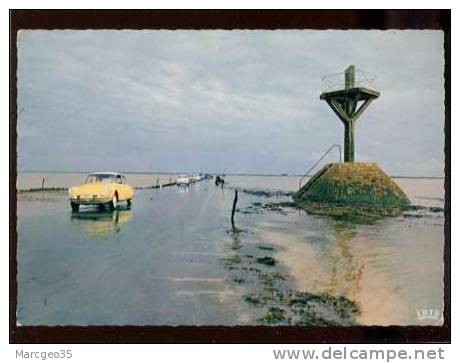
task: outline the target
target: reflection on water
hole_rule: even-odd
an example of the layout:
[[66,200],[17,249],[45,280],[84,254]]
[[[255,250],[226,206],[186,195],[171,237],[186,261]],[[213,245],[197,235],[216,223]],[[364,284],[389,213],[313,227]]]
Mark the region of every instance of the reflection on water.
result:
[[[388,250],[381,254],[374,250],[379,247],[373,244],[370,239],[359,248],[356,239],[360,229],[367,229],[364,225],[359,226],[349,222],[337,222],[333,226],[329,243],[323,245],[318,257],[322,262],[323,270],[321,274],[325,280],[318,281],[317,288],[320,287],[331,294],[345,296],[358,303],[360,307],[361,313],[358,317],[359,322],[366,325],[376,324],[380,325],[401,324],[406,323],[404,312],[405,305],[394,291],[393,286],[394,281],[388,282],[387,271],[375,271],[376,265],[387,262],[386,258],[393,258],[387,254]],[[364,252],[377,260],[372,262],[364,256]],[[378,223],[374,227],[378,230]],[[378,290],[373,288],[378,286]]]
[[405,219],[391,218],[371,224],[354,224],[350,222],[331,221],[323,217],[301,216],[297,220],[283,221],[273,218],[263,223],[258,231],[263,236],[263,240],[281,247],[276,257],[290,269],[290,274],[294,277],[297,289],[317,293],[327,292],[334,295],[345,296],[359,304],[361,313],[357,318],[358,323],[365,325],[419,325],[425,323],[418,318],[417,312],[422,309],[432,309],[443,312],[443,224],[436,218],[430,223],[428,218],[421,222],[423,218]]
[[324,281],[323,290],[334,295],[341,295],[353,298],[357,296],[360,288],[360,280],[363,267],[352,254],[350,242],[356,234],[355,226],[339,223],[334,225],[331,238],[331,243],[323,246],[321,252],[320,257],[327,269],[326,273],[328,280]]
[[70,218],[72,222],[72,224],[78,226],[87,237],[93,237],[99,239],[103,239],[107,238],[111,235],[119,232],[124,224],[130,221],[132,217],[132,213],[131,209],[127,207],[123,209],[120,207],[114,210],[105,209],[101,210],[94,208],[78,211],[80,212],[71,212]]

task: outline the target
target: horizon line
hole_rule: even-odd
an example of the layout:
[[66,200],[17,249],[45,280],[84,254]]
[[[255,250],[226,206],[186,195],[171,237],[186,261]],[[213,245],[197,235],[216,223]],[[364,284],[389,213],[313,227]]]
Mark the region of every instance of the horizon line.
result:
[[[201,172],[201,174],[208,174],[223,175],[221,174],[240,176],[300,176],[298,177],[304,176],[304,174],[288,173],[252,173],[230,172]],[[45,173],[84,174],[92,173],[95,171],[75,171],[43,170],[17,170],[17,173]],[[192,174],[198,172],[188,172],[182,171],[178,172],[166,171],[128,171],[118,170],[118,172],[125,174],[149,174],[153,175],[158,174]],[[445,176],[421,176],[399,175],[388,175],[392,178],[408,178],[431,179],[445,179]],[[306,176],[312,176],[315,174],[309,174]]]

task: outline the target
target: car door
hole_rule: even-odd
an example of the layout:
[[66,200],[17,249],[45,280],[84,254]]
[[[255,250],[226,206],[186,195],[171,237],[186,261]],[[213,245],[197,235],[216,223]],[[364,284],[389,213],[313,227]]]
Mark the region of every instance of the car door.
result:
[[125,186],[123,182],[123,177],[120,175],[116,175],[115,184],[116,182],[116,187],[118,194],[118,200],[122,201],[127,199],[126,190]]
[[126,177],[124,175],[123,177],[123,183],[125,190],[127,200],[128,199],[132,199],[134,195],[134,192],[132,188],[126,181]]

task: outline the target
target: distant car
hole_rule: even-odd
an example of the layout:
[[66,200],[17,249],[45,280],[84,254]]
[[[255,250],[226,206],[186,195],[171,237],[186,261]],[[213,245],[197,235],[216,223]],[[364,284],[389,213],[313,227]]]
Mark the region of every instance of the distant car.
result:
[[80,205],[95,205],[103,207],[107,205],[111,210],[116,209],[119,202],[126,201],[128,206],[131,206],[131,202],[134,195],[133,189],[130,185],[126,184],[126,180],[125,176],[119,173],[111,172],[96,172],[88,175],[84,184],[79,186],[71,187],[69,190],[69,194],[72,211],[77,212]]
[[189,185],[190,181],[189,177],[186,175],[179,175],[178,180],[177,178],[176,183],[178,186],[183,185]]
[[190,178],[193,182],[201,181],[202,180],[202,176],[199,174],[192,174]]

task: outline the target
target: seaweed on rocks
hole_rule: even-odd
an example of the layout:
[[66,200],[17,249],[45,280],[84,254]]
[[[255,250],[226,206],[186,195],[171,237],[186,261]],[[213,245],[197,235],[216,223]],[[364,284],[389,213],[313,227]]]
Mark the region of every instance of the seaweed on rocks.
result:
[[[288,275],[272,254],[276,248],[266,244],[247,246],[225,258],[221,258],[221,262],[230,274],[229,281],[243,288],[244,292],[242,298],[245,303],[255,308],[258,313],[255,323],[267,325],[353,325],[355,316],[359,313],[359,308],[355,303],[343,296],[336,296],[325,293],[317,294],[293,289]],[[263,251],[265,255],[258,255],[257,250]]]
[[263,264],[269,266],[274,266],[276,264],[276,260],[271,257],[267,256],[263,256],[265,257],[259,257],[258,256],[257,261],[259,264]]
[[262,197],[274,197],[287,196],[291,196],[295,193],[293,192],[279,191],[263,190],[253,190],[243,189],[242,192],[248,194],[257,196]]
[[260,245],[259,244],[258,249],[263,250],[270,251],[274,251],[274,247],[270,246]]
[[260,323],[268,325],[271,325],[283,323],[283,322],[288,324],[292,321],[291,320],[290,318],[286,318],[286,311],[278,307],[270,307],[266,313],[259,319]]

